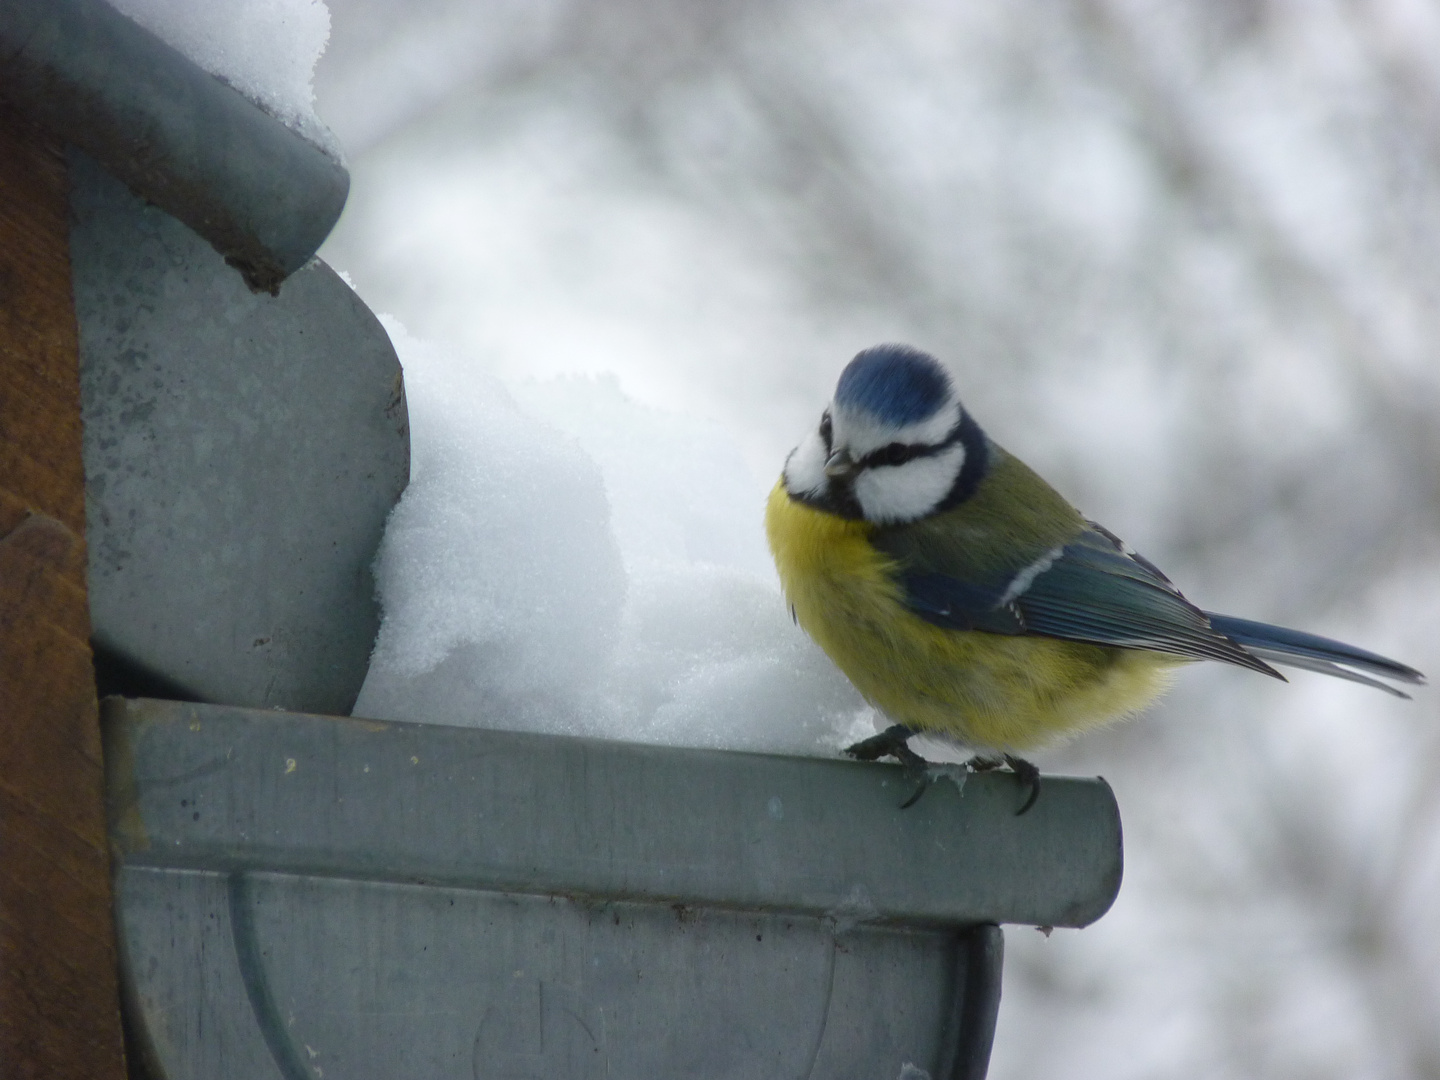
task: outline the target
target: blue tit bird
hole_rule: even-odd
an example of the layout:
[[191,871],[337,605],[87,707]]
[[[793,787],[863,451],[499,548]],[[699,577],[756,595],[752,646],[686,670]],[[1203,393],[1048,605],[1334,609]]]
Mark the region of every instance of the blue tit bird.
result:
[[906,742],[914,733],[935,733],[974,751],[971,768],[1009,766],[1029,789],[1023,813],[1039,793],[1038,769],[1017,755],[1139,711],[1164,691],[1177,667],[1200,659],[1219,660],[1284,680],[1272,662],[1315,671],[1407,696],[1380,679],[1422,684],[1420,672],[1382,656],[1315,635],[1199,610],[1156,567],[1073,507],[1036,473],[989,438],[957,398],[949,374],[934,357],[906,346],[882,345],[860,352],[846,367],[816,429],[792,451],[766,505],[766,531],[784,592],[796,620],[893,727],[846,750],[861,759],[895,756],[922,780],[911,802],[925,790],[926,763]]

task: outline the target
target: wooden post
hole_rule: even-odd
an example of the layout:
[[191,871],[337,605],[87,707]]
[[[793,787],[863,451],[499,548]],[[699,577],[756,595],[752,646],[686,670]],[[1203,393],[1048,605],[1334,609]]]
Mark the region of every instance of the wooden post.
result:
[[67,184],[64,156],[11,113],[0,110],[0,1076],[120,1080],[125,1076],[96,693],[89,645],[78,348],[69,264]]

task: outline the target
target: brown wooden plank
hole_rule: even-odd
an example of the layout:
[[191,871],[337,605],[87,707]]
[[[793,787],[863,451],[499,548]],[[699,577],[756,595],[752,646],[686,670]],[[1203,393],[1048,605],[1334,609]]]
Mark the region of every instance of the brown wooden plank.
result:
[[66,178],[63,158],[14,116],[0,110],[0,1074],[6,1077],[118,1080],[126,1075],[119,1014],[109,861],[106,843],[101,755],[85,586],[84,509],[77,342],[69,270]]

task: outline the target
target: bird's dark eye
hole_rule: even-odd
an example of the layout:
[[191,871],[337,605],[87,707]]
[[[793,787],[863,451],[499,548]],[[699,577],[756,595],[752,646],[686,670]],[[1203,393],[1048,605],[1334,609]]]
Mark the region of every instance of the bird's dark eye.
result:
[[822,417],[819,428],[819,433],[825,444],[827,452],[831,449],[832,439],[832,421],[829,413],[827,411]]
[[878,456],[882,465],[898,466],[910,460],[912,453],[911,447],[905,444],[897,443],[891,443],[880,450]]

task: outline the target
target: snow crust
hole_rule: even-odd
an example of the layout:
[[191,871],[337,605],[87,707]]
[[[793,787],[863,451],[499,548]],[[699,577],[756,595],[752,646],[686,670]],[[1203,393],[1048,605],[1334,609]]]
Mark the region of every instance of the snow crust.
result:
[[314,113],[313,71],[330,37],[330,12],[321,0],[109,0],[111,6],[160,38],[204,70],[226,82],[257,105],[334,156],[340,157],[339,145]]
[[623,395],[615,378],[574,377],[515,385],[513,392],[458,351],[412,337],[397,320],[381,316],[405,369],[412,435],[412,479],[388,524],[375,567],[384,620],[355,715],[691,745],[832,756],[841,745],[874,732],[874,715],[830,661],[792,625],[765,549],[755,483],[738,448],[717,425],[640,405]]

